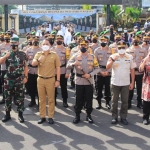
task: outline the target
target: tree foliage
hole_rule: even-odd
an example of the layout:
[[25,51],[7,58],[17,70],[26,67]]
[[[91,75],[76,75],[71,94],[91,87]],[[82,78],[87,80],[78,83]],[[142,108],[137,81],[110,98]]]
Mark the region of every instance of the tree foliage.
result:
[[[12,12],[11,11],[11,9],[16,9],[18,7],[15,5],[8,5],[8,13]],[[0,5],[0,14],[4,14],[4,6],[2,5]]]

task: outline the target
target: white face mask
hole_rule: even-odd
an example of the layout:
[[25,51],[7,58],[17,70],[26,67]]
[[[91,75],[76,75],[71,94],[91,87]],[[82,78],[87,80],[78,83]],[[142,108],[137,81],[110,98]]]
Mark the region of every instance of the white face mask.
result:
[[124,33],[127,33],[127,30],[124,30]]
[[139,29],[134,29],[135,32],[139,31],[137,30]]
[[126,50],[125,49],[121,49],[117,51],[119,52],[117,53],[121,54],[125,54]]
[[43,51],[48,51],[50,47],[47,45],[43,45],[42,47]]

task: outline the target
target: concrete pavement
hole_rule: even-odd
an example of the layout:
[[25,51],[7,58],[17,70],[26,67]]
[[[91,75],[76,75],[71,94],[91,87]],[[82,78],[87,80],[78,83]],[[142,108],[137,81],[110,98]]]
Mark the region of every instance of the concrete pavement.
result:
[[[32,109],[28,108],[29,99],[26,95],[25,104],[26,109],[24,113],[25,120],[26,120],[24,124],[19,123],[17,116],[16,107],[13,103],[13,108],[11,113],[12,119],[6,123],[2,123],[0,120],[0,150],[5,150],[3,149],[12,150],[50,150],[48,149],[55,150],[114,150],[150,150],[150,125],[146,126],[142,124],[142,111],[137,108],[134,101],[132,109],[129,112],[128,117],[129,125],[125,126],[120,123],[120,122],[116,125],[111,125],[111,115],[110,111],[105,108],[105,102],[103,99],[103,109],[99,110],[94,109],[92,115],[93,120],[94,118],[94,124],[90,124],[85,121],[86,115],[85,111],[83,109],[81,116],[81,122],[75,126],[72,122],[74,118],[74,109],[73,107],[75,100],[73,96],[74,95],[73,90],[68,89],[69,95],[69,108],[65,109],[62,105],[61,95],[59,89],[58,100],[58,104],[56,108],[55,118],[54,119],[56,124],[50,125],[45,121],[42,125],[37,124],[38,118],[39,120],[39,115],[37,106],[33,107]],[[0,105],[0,118],[2,118],[4,114],[4,105]],[[93,103],[94,108],[97,102],[94,98]]]

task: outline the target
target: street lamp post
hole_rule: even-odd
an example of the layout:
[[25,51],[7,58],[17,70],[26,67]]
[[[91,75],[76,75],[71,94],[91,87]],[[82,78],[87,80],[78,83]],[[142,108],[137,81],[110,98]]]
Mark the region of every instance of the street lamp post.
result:
[[9,30],[8,29],[8,5],[4,5],[4,9],[5,21],[5,31]]

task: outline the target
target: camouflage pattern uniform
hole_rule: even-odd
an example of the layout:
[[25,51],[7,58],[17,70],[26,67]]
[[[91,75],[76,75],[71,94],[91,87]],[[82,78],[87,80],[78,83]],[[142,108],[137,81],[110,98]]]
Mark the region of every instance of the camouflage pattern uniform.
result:
[[23,112],[24,110],[24,86],[23,82],[24,76],[23,77],[24,71],[25,66],[27,66],[27,58],[25,53],[21,51],[19,51],[13,52],[11,49],[10,54],[11,55],[7,58],[6,63],[6,74],[4,78],[4,87],[5,101],[5,107],[6,111],[11,111],[11,105],[13,92],[14,94],[17,107],[18,105],[17,111]]

